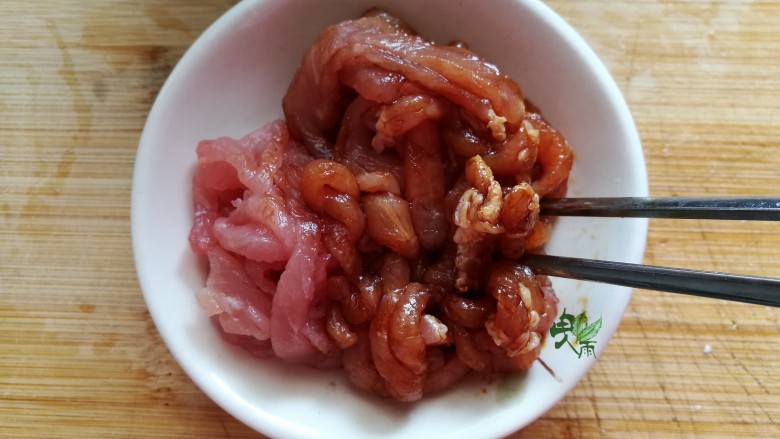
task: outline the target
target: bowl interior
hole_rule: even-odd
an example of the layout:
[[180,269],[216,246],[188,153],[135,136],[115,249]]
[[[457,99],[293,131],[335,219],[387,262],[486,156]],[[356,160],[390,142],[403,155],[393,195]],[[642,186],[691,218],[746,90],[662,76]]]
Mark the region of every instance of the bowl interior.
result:
[[[561,380],[557,381],[538,363],[527,373],[489,382],[477,378],[446,393],[403,407],[351,389],[341,372],[319,372],[256,359],[221,340],[194,300],[194,292],[204,285],[205,267],[189,252],[187,236],[191,222],[190,184],[198,140],[226,135],[238,137],[281,116],[281,100],[304,51],[326,25],[357,16],[372,6],[382,7],[406,21],[425,36],[441,43],[461,39],[520,83],[526,95],[541,108],[544,115],[571,142],[576,154],[569,195],[578,196],[646,196],[646,178],[641,148],[630,114],[614,82],[591,50],[564,21],[538,1],[506,0],[442,0],[392,1],[246,0],[233,8],[202,35],[181,60],[162,89],[149,116],[138,151],[132,194],[132,232],[137,271],[150,312],[168,347],[191,378],[218,404],[250,426],[272,437],[385,437],[394,436],[468,438],[502,436],[531,422],[564,396],[591,366],[594,357],[577,358],[575,353],[546,342],[541,357]],[[547,248],[550,254],[640,262],[644,247],[647,221],[563,218],[558,222]],[[596,338],[596,355],[603,351],[629,300],[630,290],[619,287],[553,279],[562,309],[575,315],[586,308],[591,319],[601,317],[604,325]]]

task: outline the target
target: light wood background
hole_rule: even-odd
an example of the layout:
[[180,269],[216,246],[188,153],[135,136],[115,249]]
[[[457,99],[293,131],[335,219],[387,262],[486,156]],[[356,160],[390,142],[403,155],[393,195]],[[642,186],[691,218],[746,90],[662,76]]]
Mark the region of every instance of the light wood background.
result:
[[[232,418],[201,393],[172,359],[147,314],[135,275],[130,243],[129,200],[134,154],[145,117],[161,84],[186,48],[204,28],[235,2],[226,0],[185,1],[11,0],[0,3],[0,437],[63,438],[147,437],[152,438],[250,438],[258,435]],[[780,194],[780,1],[698,0],[550,0],[549,4],[579,30],[609,67],[632,108],[644,144],[652,196]],[[780,311],[771,308],[637,291],[615,338],[591,372],[558,406],[512,438],[680,437],[780,437]],[[645,263],[780,277],[780,225],[760,222],[652,221]]]

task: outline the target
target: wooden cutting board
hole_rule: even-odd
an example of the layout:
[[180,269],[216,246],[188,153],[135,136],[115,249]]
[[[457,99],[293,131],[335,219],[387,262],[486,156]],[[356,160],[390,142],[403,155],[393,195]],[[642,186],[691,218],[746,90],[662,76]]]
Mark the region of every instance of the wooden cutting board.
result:
[[[136,281],[129,232],[129,197],[135,148],[147,113],[160,86],[181,55],[202,30],[235,2],[225,0],[85,1],[6,1],[0,7],[0,360],[0,437],[29,438],[145,437],[152,438],[246,438],[259,436],[214,405],[186,376],[170,356],[149,318]],[[556,0],[547,3],[572,23],[602,57],[628,100],[643,140],[653,196],[778,194],[780,185],[780,1]],[[780,437],[780,311],[771,308],[637,291],[614,340],[589,374],[560,404],[513,438],[682,437]],[[652,221],[645,263],[780,277],[780,225],[760,222]]]

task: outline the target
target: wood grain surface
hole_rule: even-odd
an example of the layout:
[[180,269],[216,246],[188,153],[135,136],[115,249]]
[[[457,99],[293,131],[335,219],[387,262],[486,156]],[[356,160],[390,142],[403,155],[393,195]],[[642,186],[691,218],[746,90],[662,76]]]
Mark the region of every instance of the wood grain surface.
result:
[[[134,271],[129,230],[129,198],[134,155],[147,112],[172,67],[200,32],[235,2],[226,0],[184,1],[10,0],[0,3],[0,438],[242,438],[259,437],[210,401],[182,372],[160,339],[145,308]],[[628,100],[643,139],[652,196],[776,195],[780,186],[780,1],[696,0],[552,0],[547,3],[574,25],[604,60]],[[780,437],[780,310],[638,290],[613,341],[587,377],[557,407],[511,438]],[[652,220],[645,263],[780,277],[780,225],[773,223]]]

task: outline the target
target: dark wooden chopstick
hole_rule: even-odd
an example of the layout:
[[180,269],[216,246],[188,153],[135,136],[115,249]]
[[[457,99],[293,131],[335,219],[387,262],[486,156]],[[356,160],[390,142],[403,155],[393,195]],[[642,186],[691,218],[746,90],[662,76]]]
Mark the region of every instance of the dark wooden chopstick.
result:
[[558,277],[593,281],[630,287],[647,289],[777,307],[780,307],[780,278],[761,277],[634,264],[545,255],[525,254],[520,261],[538,273]]
[[653,198],[617,197],[619,198],[575,198],[543,199],[540,204],[540,214],[550,216],[626,217],[692,219],[780,221],[780,198],[766,197],[726,198],[695,198],[689,197]]

